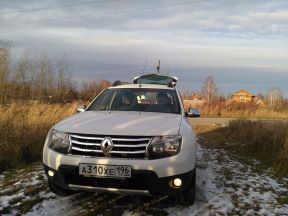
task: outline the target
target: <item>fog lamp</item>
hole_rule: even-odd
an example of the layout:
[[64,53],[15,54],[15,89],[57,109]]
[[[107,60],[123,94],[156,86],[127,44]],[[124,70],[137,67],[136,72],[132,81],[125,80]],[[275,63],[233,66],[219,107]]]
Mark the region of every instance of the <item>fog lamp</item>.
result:
[[50,170],[49,169],[48,174],[51,178],[52,177],[54,176],[54,171]]
[[182,180],[179,178],[175,178],[173,181],[174,186],[176,187],[180,187],[182,184]]

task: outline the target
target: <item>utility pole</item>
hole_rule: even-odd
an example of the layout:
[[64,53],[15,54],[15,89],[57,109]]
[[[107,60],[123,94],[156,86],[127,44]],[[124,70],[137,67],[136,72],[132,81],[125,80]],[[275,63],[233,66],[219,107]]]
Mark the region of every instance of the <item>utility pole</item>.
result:
[[160,59],[158,62],[157,69],[159,75],[160,69]]

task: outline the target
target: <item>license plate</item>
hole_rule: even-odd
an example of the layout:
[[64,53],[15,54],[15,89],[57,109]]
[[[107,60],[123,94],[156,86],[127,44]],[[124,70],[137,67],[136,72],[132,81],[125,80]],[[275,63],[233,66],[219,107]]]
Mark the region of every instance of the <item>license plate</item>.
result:
[[131,166],[123,165],[113,165],[85,164],[79,164],[79,174],[88,177],[97,177],[106,178],[104,177],[113,178],[130,178],[131,176]]

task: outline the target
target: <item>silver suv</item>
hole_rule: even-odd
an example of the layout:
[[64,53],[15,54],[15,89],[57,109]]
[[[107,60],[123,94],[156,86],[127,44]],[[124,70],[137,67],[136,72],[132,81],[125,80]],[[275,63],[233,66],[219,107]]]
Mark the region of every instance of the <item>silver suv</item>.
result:
[[86,109],[78,109],[79,113],[56,124],[49,132],[43,150],[43,160],[45,171],[51,191],[57,194],[64,195],[77,191],[109,192],[159,196],[160,195],[178,196],[186,204],[193,204],[195,197],[196,171],[196,138],[187,118],[189,114],[184,112],[183,105],[178,92],[172,85],[146,84],[136,84],[113,86],[105,90],[94,99]]

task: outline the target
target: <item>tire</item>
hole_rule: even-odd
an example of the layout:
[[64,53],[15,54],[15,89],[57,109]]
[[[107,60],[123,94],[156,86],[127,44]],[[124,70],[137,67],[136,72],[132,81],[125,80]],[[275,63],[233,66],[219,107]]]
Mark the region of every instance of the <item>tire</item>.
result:
[[73,190],[67,190],[60,187],[54,183],[48,180],[48,185],[50,189],[50,191],[57,195],[61,196],[65,197],[63,196],[68,196],[75,193]]
[[193,176],[190,184],[186,189],[178,194],[177,199],[179,203],[179,204],[187,206],[188,205],[193,205],[195,201],[196,193],[196,166],[195,169],[191,172],[193,172]]

